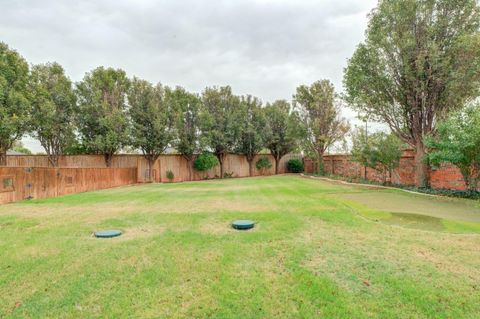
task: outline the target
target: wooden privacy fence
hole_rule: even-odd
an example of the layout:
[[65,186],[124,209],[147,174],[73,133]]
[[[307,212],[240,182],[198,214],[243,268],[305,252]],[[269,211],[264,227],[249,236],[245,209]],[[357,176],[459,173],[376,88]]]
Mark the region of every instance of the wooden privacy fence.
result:
[[[220,175],[220,170],[219,166],[207,172],[198,172],[193,169],[193,175],[191,179],[189,173],[188,163],[183,156],[175,154],[166,154],[160,156],[158,160],[153,164],[152,171],[155,182],[169,182],[166,174],[170,169],[174,175],[173,182],[180,182],[193,180],[196,181],[208,178],[213,178]],[[137,182],[141,183],[147,181],[148,173],[148,163],[142,155],[130,154],[124,155],[115,155],[112,160],[112,167],[117,168],[135,168],[137,171]],[[97,168],[106,167],[103,155],[75,155],[73,156],[60,156],[59,161],[59,167],[78,168]],[[7,167],[50,167],[47,155],[11,155],[7,157]],[[249,176],[249,170],[248,163],[244,155],[228,154],[224,162],[225,172],[232,175],[232,177],[245,177]],[[261,172],[254,167],[254,176],[265,175],[273,175],[275,172],[275,162],[273,156],[267,154],[265,155],[257,155],[253,162],[253,166],[260,157],[267,157],[272,164],[271,168]],[[302,156],[297,154],[288,154],[282,158],[279,164],[279,173],[286,173],[286,162],[293,158],[302,158]]]
[[55,197],[63,195],[109,188],[137,183],[137,168],[57,168],[35,167],[0,167],[0,204],[12,202],[26,199]]

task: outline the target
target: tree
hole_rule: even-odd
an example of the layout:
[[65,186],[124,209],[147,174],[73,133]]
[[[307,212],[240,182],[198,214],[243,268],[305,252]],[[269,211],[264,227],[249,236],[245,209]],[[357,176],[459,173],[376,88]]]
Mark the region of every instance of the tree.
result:
[[4,43],[0,41],[0,166],[5,166],[7,162],[6,151],[11,149],[15,141],[19,140],[28,129],[30,103],[27,86],[28,86],[29,72],[28,64],[23,57],[19,55],[16,51],[12,50]]
[[458,167],[462,175],[468,190],[473,191],[477,191],[480,178],[480,104],[467,107],[466,109],[455,113],[450,117],[438,125],[438,130],[437,135],[426,139],[426,145],[432,149],[429,155],[429,159],[436,167],[442,163],[450,163]]
[[374,133],[367,137],[365,129],[360,128],[353,136],[352,141],[352,159],[362,165],[373,169],[381,173],[383,178],[383,183],[387,183],[388,177],[391,181],[392,171],[400,165],[402,142],[393,134],[387,134],[383,132]]
[[148,163],[149,170],[148,179],[152,182],[152,169],[153,165],[158,158],[165,150],[173,140],[174,136],[172,121],[173,110],[166,100],[163,87],[159,84],[155,86],[144,80],[134,78],[129,89],[128,99],[130,107],[129,113],[132,123],[132,146],[141,150]]
[[240,99],[232,94],[232,89],[228,86],[220,87],[206,88],[202,94],[202,107],[200,124],[201,130],[201,141],[218,159],[220,166],[220,177],[224,178],[224,161],[227,154],[234,151],[235,144],[238,139],[239,129],[239,117]]
[[189,172],[189,179],[193,181],[193,161],[200,150],[199,139],[200,112],[201,100],[196,94],[189,93],[184,88],[178,87],[173,90],[167,88],[166,95],[167,102],[174,111],[174,115],[175,139],[173,144],[175,148],[186,160]]
[[254,169],[253,161],[256,155],[264,148],[266,135],[265,130],[266,122],[264,114],[261,107],[261,101],[257,98],[249,95],[241,98],[241,108],[239,119],[240,126],[239,130],[238,141],[235,148],[238,153],[245,155],[249,166],[249,176],[253,176],[253,167]]
[[374,120],[385,122],[401,140],[415,148],[416,152],[416,186],[428,186],[429,176],[429,168],[426,158],[425,137],[435,133],[436,123],[450,112],[459,108],[478,95],[480,86],[480,36],[479,32],[480,14],[476,0],[382,0],[376,9],[371,13],[365,42],[358,46],[345,71],[344,81],[347,100],[358,110],[372,116]]
[[304,125],[306,138],[305,143],[306,151],[315,158],[317,165],[316,169],[317,173],[324,174],[324,162],[323,157],[326,150],[336,142],[342,140],[349,129],[349,124],[340,114],[340,105],[333,84],[328,80],[315,81],[311,86],[303,85],[297,88],[294,98],[294,102],[299,111],[300,116]]
[[266,121],[266,130],[265,145],[270,151],[275,160],[275,174],[279,174],[279,165],[281,158],[297,148],[301,132],[300,126],[301,126],[297,113],[291,111],[290,104],[284,100],[279,100],[267,105],[264,110]]
[[72,88],[72,83],[65,74],[62,66],[57,63],[48,63],[33,66],[31,71],[30,84],[30,88],[32,93],[31,128],[34,137],[38,139],[43,147],[46,151],[50,164],[54,167],[58,167],[58,158],[63,153],[65,148],[71,144],[75,137],[74,132],[74,114],[76,102],[76,97]]
[[127,108],[126,97],[130,82],[123,70],[110,68],[99,67],[91,72],[86,74],[82,82],[77,84],[78,109],[77,114],[78,127],[82,144],[84,144],[90,152],[104,155],[107,167],[111,166],[113,155],[123,147],[129,145],[128,136],[129,125],[127,117]]

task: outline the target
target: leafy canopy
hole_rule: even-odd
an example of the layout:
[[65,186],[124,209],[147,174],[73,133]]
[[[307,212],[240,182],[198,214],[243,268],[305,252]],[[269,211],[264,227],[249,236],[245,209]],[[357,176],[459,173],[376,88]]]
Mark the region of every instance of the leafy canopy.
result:
[[91,72],[86,74],[83,80],[77,84],[78,107],[77,116],[78,127],[81,139],[89,151],[98,154],[104,154],[108,165],[112,155],[125,146],[129,145],[129,125],[127,117],[127,92],[131,83],[123,70],[110,68],[99,67]]
[[279,100],[265,106],[264,111],[266,120],[265,137],[265,145],[270,151],[276,160],[280,160],[285,155],[293,151],[298,147],[298,143],[301,138],[302,131],[300,121],[296,112],[292,112],[290,104],[284,100]]
[[58,166],[58,156],[64,153],[65,148],[73,143],[75,136],[74,116],[76,101],[76,97],[73,90],[71,80],[65,75],[63,67],[56,62],[37,65],[32,66],[30,81],[30,89],[32,93],[31,126],[33,136],[37,138],[46,151],[50,162],[54,166]]
[[258,153],[264,148],[266,136],[265,132],[266,120],[261,107],[261,101],[257,98],[249,95],[241,98],[238,120],[240,125],[238,139],[235,149],[238,153],[245,155],[248,161],[251,162]]
[[159,83],[155,86],[147,81],[135,78],[131,82],[130,88],[128,92],[129,112],[132,124],[131,131],[131,143],[133,147],[141,150],[144,155],[150,162],[154,162],[165,150],[173,140],[174,136],[173,123],[173,106],[167,101],[165,90]]
[[205,146],[218,156],[223,155],[229,152],[233,152],[238,136],[240,127],[238,119],[240,107],[240,99],[233,94],[231,89],[228,85],[224,87],[220,87],[206,88],[202,95],[202,109],[200,122],[202,134],[202,141]]
[[15,141],[21,138],[28,128],[30,103],[28,91],[29,69],[26,60],[15,51],[10,49],[6,44],[0,41],[0,142],[1,164],[5,164],[6,159],[4,156],[8,150],[12,147]]
[[434,131],[437,121],[453,110],[459,109],[468,101],[478,96],[480,85],[480,11],[476,0],[382,0],[371,14],[365,42],[358,46],[345,71],[344,81],[347,101],[358,110],[367,114],[373,119],[386,123],[395,134],[405,142],[415,147],[422,143],[424,137]]
[[176,87],[174,90],[166,88],[166,99],[174,115],[175,138],[174,143],[175,149],[188,160],[192,160],[195,154],[197,154],[200,148],[199,142],[200,128],[200,117],[201,101],[198,95],[191,93],[180,87]]
[[340,104],[333,85],[328,79],[314,82],[311,86],[303,85],[297,88],[294,98],[294,102],[301,118],[305,129],[305,145],[307,153],[317,159],[317,171],[323,174],[323,155],[328,147],[332,146],[335,142],[342,140],[349,129],[349,124],[341,115]]

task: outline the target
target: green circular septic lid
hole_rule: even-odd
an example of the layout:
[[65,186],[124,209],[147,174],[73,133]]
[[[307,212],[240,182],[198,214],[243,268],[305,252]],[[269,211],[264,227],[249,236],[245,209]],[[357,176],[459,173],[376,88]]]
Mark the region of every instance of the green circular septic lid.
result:
[[95,237],[102,238],[108,238],[120,236],[123,233],[119,230],[105,230],[101,231],[98,231],[94,233],[95,235]]
[[250,220],[237,220],[232,223],[232,227],[239,230],[245,230],[253,228],[255,224],[255,222]]

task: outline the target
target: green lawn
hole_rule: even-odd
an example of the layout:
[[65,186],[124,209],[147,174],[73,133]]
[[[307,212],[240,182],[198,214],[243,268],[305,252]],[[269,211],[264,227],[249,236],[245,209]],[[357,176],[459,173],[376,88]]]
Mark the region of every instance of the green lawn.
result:
[[[272,177],[174,184],[148,184],[0,206],[0,318],[115,318],[450,318],[479,318],[480,307],[480,206],[473,201],[440,199],[390,190],[375,190],[291,176]],[[252,219],[259,222],[254,230],[245,232],[234,231],[228,226],[233,219]],[[114,239],[97,239],[91,236],[94,230],[120,228],[125,235]]]

